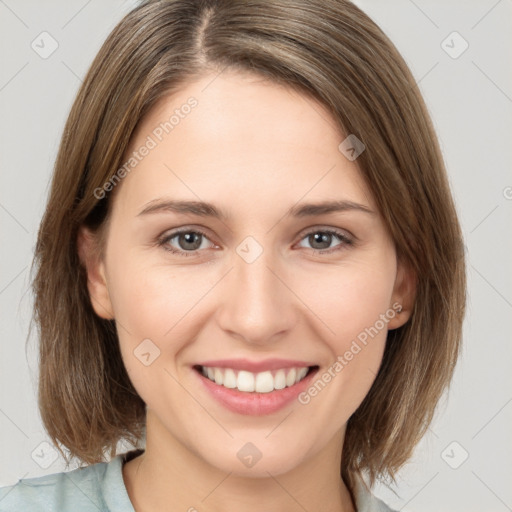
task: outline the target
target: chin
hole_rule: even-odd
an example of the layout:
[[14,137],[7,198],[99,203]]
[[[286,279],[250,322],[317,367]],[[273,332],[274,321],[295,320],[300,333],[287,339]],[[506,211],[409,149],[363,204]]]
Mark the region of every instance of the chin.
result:
[[[208,463],[226,473],[230,473],[234,476],[242,477],[261,478],[267,478],[271,475],[276,476],[290,472],[303,462],[304,446],[301,450],[289,448],[283,450],[268,444],[259,448],[249,442],[245,443],[235,442],[236,447],[227,448],[221,452],[217,453],[209,453],[209,457],[205,457],[207,452],[202,451],[203,457]],[[291,443],[287,446],[295,446],[295,443]]]

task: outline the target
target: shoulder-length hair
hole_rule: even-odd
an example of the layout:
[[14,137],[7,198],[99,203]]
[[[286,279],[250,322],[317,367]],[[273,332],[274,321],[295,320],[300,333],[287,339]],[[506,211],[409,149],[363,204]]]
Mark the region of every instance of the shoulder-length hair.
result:
[[366,14],[347,0],[145,0],[125,16],[108,36],[88,71],[68,117],[57,156],[48,204],[39,229],[34,262],[36,268],[34,318],[40,333],[39,407],[46,430],[56,445],[86,463],[99,462],[115,454],[119,440],[139,441],[144,432],[145,406],[130,381],[122,361],[114,321],[101,319],[94,313],[87,289],[87,277],[77,252],[77,232],[82,225],[101,232],[110,211],[112,193],[98,195],[97,191],[114,176],[137,126],[157,101],[207,71],[222,72],[225,68],[255,73],[276,83],[293,87],[328,107],[342,134],[354,134],[367,146],[356,162],[394,241],[398,258],[416,273],[416,296],[411,318],[405,325],[389,332],[380,370],[367,396],[348,421],[340,474],[351,489],[356,475],[369,474],[371,487],[378,478],[392,476],[411,456],[414,448],[431,423],[438,401],[449,384],[459,354],[466,299],[466,276],[462,236],[439,145],[426,107],[411,72],[391,41]]

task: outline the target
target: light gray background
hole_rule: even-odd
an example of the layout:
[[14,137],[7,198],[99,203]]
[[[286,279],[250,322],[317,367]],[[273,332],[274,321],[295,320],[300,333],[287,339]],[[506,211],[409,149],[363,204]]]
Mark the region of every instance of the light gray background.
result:
[[[435,421],[415,452],[415,456],[398,474],[398,487],[377,486],[375,493],[400,511],[501,512],[512,510],[512,429],[511,325],[512,311],[511,225],[512,215],[512,64],[512,0],[447,1],[407,0],[357,0],[357,4],[367,12],[393,40],[413,71],[430,110],[439,135],[464,232],[468,254],[469,301],[464,333],[464,349],[449,393],[440,404]],[[36,406],[37,366],[35,336],[25,348],[32,303],[28,271],[62,129],[79,84],[105,37],[135,2],[119,0],[28,1],[0,0],[0,166],[0,224],[1,228],[0,277],[0,485],[65,469],[60,459],[53,462]],[[59,43],[56,51],[44,60],[30,45],[45,30]],[[457,31],[470,46],[458,58],[452,58],[465,44],[453,31]]]

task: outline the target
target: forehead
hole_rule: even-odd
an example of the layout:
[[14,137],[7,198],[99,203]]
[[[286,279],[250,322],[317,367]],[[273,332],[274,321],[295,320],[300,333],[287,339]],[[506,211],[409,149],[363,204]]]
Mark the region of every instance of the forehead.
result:
[[[165,193],[187,199],[222,200],[235,206],[236,200],[244,199],[246,204],[256,202],[267,208],[281,204],[291,205],[307,195],[309,199],[343,198],[360,201],[373,206],[371,196],[364,183],[356,162],[348,160],[338,148],[346,136],[338,127],[334,118],[325,106],[297,90],[270,82],[256,75],[225,71],[219,75],[207,74],[184,86],[178,91],[161,99],[141,122],[132,139],[124,160],[135,163],[122,183],[124,200],[139,205]],[[145,154],[135,162],[134,152]]]

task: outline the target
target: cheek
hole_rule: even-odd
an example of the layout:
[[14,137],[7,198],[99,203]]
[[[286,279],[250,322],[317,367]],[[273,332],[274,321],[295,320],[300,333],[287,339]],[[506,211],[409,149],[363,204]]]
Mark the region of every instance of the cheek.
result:
[[[187,407],[187,397],[173,378],[176,375],[174,361],[177,355],[194,337],[188,322],[199,309],[194,307],[204,292],[195,288],[170,267],[151,267],[139,257],[131,259],[126,256],[118,259],[119,263],[110,273],[112,289],[111,297],[115,315],[122,359],[131,381],[140,396],[150,408],[167,407],[162,400],[171,397],[173,406],[179,409]],[[156,393],[155,390],[163,390],[167,393]]]
[[[336,349],[338,354],[343,353],[346,346],[361,333],[375,325],[379,320],[381,315],[389,311],[395,278],[394,260],[381,258],[380,260],[334,268],[322,273],[318,272],[313,280],[303,290],[302,295],[307,298],[306,302],[311,309],[324,323],[324,338],[331,340],[330,344]],[[379,330],[383,330],[387,323],[383,326],[378,322]]]
[[196,335],[200,330],[207,313],[202,300],[214,286],[219,277],[210,271],[199,271],[192,268],[178,268],[160,263],[155,264],[145,253],[127,250],[125,253],[112,251],[109,269],[109,290],[115,316],[123,361],[132,382],[146,403],[150,403],[153,397],[150,389],[173,386],[173,380],[166,371],[175,374],[175,362],[181,351],[194,341]]
[[192,273],[161,264],[153,264],[147,254],[133,251],[132,253],[120,255],[116,258],[114,254],[111,260],[117,262],[110,265],[109,280],[109,291],[117,322],[121,324],[125,329],[120,329],[134,341],[149,338],[161,341],[165,338],[172,337],[172,330],[190,313],[194,312],[194,307],[208,290],[208,282],[197,280]]
[[[318,373],[312,386],[303,398],[303,403],[316,402],[330,416],[332,429],[346,421],[360,404],[368,392],[379,370],[385,346],[389,321],[394,317],[395,313],[390,307],[393,290],[395,274],[393,258],[377,260],[368,265],[337,268],[329,275],[318,274],[315,280],[315,286],[309,286],[304,292],[308,298],[308,305],[322,321],[321,338],[329,349],[330,361],[327,368]],[[326,418],[318,416],[318,421],[323,422]]]

